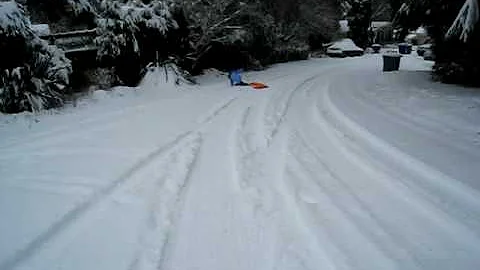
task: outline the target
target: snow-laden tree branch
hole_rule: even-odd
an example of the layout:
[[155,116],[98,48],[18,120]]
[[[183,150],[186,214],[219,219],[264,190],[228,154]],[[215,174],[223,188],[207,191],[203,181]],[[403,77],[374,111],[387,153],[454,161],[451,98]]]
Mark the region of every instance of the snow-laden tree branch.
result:
[[452,25],[447,32],[446,37],[451,37],[455,35],[460,35],[460,39],[464,41],[468,39],[469,35],[474,29],[476,26],[480,16],[479,11],[479,4],[478,0],[466,0],[464,4]]
[[142,34],[141,32],[149,30],[153,31],[161,35],[165,35],[169,30],[178,28],[178,25],[170,13],[168,6],[163,1],[153,1],[149,4],[137,3],[133,3],[121,4],[117,2],[107,1],[103,1],[101,7],[100,17],[97,21],[97,28],[98,36],[95,41],[99,47],[98,54],[99,58],[106,56],[115,58],[121,54],[124,49],[128,47],[136,53],[139,53],[139,41],[138,36]]

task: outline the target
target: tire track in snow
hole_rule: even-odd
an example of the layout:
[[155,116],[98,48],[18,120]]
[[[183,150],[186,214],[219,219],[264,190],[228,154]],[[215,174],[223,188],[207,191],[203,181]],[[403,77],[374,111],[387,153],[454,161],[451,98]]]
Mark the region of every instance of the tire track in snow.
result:
[[[377,163],[375,165],[384,173],[395,177],[397,183],[401,183],[406,188],[414,192],[420,197],[425,198],[434,207],[446,214],[454,216],[460,220],[464,220],[468,226],[476,231],[480,238],[480,218],[469,218],[472,217],[480,217],[480,210],[474,211],[472,209],[480,209],[480,194],[475,190],[431,167],[378,138],[351,120],[338,109],[330,100],[328,90],[324,94],[324,108],[328,111],[317,110],[318,116],[323,118],[325,122],[330,124],[332,130],[338,130],[344,134],[351,132],[350,139],[350,143],[344,144],[346,146],[352,145],[352,141],[358,145],[361,142],[371,149],[364,149],[364,154],[370,152],[388,157],[383,163],[389,160],[396,165]],[[400,169],[404,175],[401,175],[391,168]],[[342,125],[334,125],[332,121],[336,121]],[[459,214],[460,209],[467,212]],[[372,160],[371,156],[370,158],[360,160]],[[358,153],[350,152],[354,155],[358,155]],[[408,175],[404,174],[408,171]]]
[[[310,132],[316,135],[309,145],[300,133],[305,132],[304,128],[297,131],[291,142],[295,142],[300,149],[291,148],[293,160],[289,163],[288,174],[292,177],[285,177],[292,181],[285,190],[297,190],[297,200],[288,197],[295,196],[285,191],[286,198],[298,206],[292,208],[303,213],[301,217],[304,224],[308,224],[306,229],[312,237],[318,237],[324,248],[326,248],[327,256],[333,258],[344,258],[340,260],[334,259],[332,263],[340,269],[368,269],[382,265],[381,269],[395,269],[396,259],[401,260],[408,269],[418,269],[418,265],[407,250],[397,244],[385,225],[369,210],[373,206],[366,206],[356,192],[352,189],[324,162],[321,154],[317,152],[316,140],[327,141],[318,132],[318,127],[313,127]],[[297,97],[303,100],[302,105],[304,110],[297,112],[297,117],[305,122],[303,127],[312,126],[308,121],[312,121],[306,116],[317,110],[316,102],[310,102],[313,92],[309,89],[304,89],[306,95]],[[368,266],[367,256],[378,258],[372,265]],[[362,250],[351,250],[355,243],[362,243]],[[405,260],[411,258],[409,262]]]
[[[279,160],[284,160],[279,155],[285,155],[280,148],[284,148],[288,139],[288,129],[282,128],[292,105],[293,100],[297,93],[303,93],[303,90],[309,89],[309,85],[314,83],[318,75],[307,78],[294,88],[287,92],[283,92],[265,105],[260,102],[254,104],[245,109],[239,118],[234,138],[234,167],[235,174],[233,178],[240,191],[246,195],[253,207],[255,213],[264,216],[269,216],[275,219],[281,209],[278,209],[279,198],[275,191],[274,185],[281,180],[285,164]],[[285,246],[280,244],[274,248],[273,254],[271,260],[271,269],[275,269],[279,266],[276,261],[280,260],[286,251]],[[262,122],[266,122],[267,128],[262,128]],[[281,239],[281,243],[287,240]],[[267,109],[261,106],[267,106]]]
[[0,264],[0,269],[5,270],[13,269],[30,258],[43,246],[47,243],[52,241],[68,228],[76,221],[83,216],[88,213],[89,210],[96,206],[110,196],[116,191],[137,173],[141,171],[145,167],[156,160],[166,152],[170,150],[180,143],[186,138],[194,133],[194,131],[188,131],[177,136],[167,144],[163,145],[140,160],[133,166],[122,174],[108,185],[94,193],[90,198],[86,200],[64,215],[58,221],[54,223],[44,232],[32,240],[23,248],[15,253],[12,257],[7,259]]
[[233,103],[238,97],[234,97],[222,103],[207,116],[199,122],[200,126],[192,130],[187,131],[177,135],[174,139],[158,148],[140,160],[133,166],[108,185],[97,191],[88,199],[63,216],[61,219],[54,223],[44,232],[28,243],[25,247],[18,251],[11,257],[0,263],[0,269],[5,270],[13,269],[33,256],[42,246],[51,241],[73,224],[77,220],[83,216],[91,209],[110,196],[136,174],[151,163],[176,146],[181,143],[188,137],[197,132],[200,132],[206,125],[210,123]]
[[[303,239],[299,246],[292,248],[304,250],[286,256],[297,256],[303,268],[316,267],[320,264],[331,269],[349,269],[355,265],[355,262],[350,260],[352,258],[344,257],[348,250],[345,250],[345,246],[339,245],[337,239],[332,237],[332,231],[326,230],[324,223],[316,224],[317,217],[330,216],[330,218],[325,218],[325,223],[334,217],[342,217],[345,230],[345,232],[350,232],[350,238],[364,238],[365,250],[371,253],[382,253],[382,250],[377,248],[373,243],[365,240],[369,238],[362,233],[351,233],[358,229],[356,224],[347,221],[354,220],[345,213],[351,213],[344,208],[337,207],[339,203],[333,195],[336,190],[328,190],[319,194],[309,196],[309,198],[297,198],[303,194],[299,193],[295,195],[292,191],[303,192],[298,190],[298,182],[304,182],[303,185],[308,188],[307,194],[312,190],[323,191],[322,187],[315,188],[316,183],[311,181],[317,177],[325,177],[330,179],[334,176],[329,172],[327,167],[318,168],[318,159],[312,157],[311,153],[305,157],[308,152],[307,145],[304,140],[297,136],[291,136],[289,140],[290,158],[291,162],[287,162],[285,183],[277,186],[287,213],[284,213],[285,219],[289,220],[291,216],[296,216],[295,221],[296,230],[300,233],[299,237]],[[298,87],[297,91],[305,95],[298,95],[290,102],[302,109],[307,109],[313,106],[305,107],[306,104],[311,105],[310,103],[301,102],[297,102],[305,99],[309,100],[311,95],[309,82],[319,78],[315,75]],[[301,177],[295,173],[291,168],[292,156],[298,158],[303,158],[303,162],[297,161],[301,168],[295,171],[300,172],[307,176]],[[375,263],[391,268],[391,262],[388,258]],[[299,142],[302,147],[303,151],[295,151],[291,145],[295,142]],[[311,170],[303,165],[304,162],[311,162],[315,169],[315,173],[307,171]],[[326,208],[335,210],[336,216],[319,211]],[[319,254],[320,256],[316,258],[305,256],[305,254]],[[368,228],[371,235],[374,231],[367,227],[362,227],[363,229]],[[290,240],[296,243],[298,237],[291,236],[295,240]],[[346,259],[340,261],[332,258],[340,258],[342,257]],[[284,234],[290,235],[289,229]],[[301,114],[309,115],[302,110]],[[305,205],[301,205],[300,201],[304,201]],[[386,258],[384,255],[377,258]],[[312,238],[315,239],[312,243]]]
[[[393,261],[401,260],[407,269],[418,269],[418,265],[408,250],[398,245],[388,228],[371,210],[372,207],[367,205],[355,189],[351,188],[345,180],[328,167],[324,159],[313,146],[309,145],[301,135],[297,134],[293,141],[298,142],[297,147],[292,149],[292,155],[294,159],[290,164],[289,172],[293,177],[287,178],[293,181],[290,185],[292,190],[297,190],[298,200],[304,202],[303,206],[297,202],[297,209],[303,209],[303,217],[307,224],[315,224],[316,230],[311,232],[312,236],[320,234],[321,242],[328,241],[329,252],[339,252],[346,255],[354,255],[358,258],[358,254],[364,253],[363,257],[377,257],[375,264],[366,268],[383,265],[380,269],[393,269]],[[351,245],[342,240],[343,236],[350,242],[362,242],[362,251],[356,251],[352,252]],[[350,268],[363,269],[360,265],[361,260],[356,262],[347,257]],[[324,222],[318,222],[317,217],[323,217]],[[368,253],[377,253],[377,255],[364,255]],[[323,212],[322,207],[329,210]]]
[[[463,260],[463,265],[473,266],[475,259],[466,255],[475,253],[476,249],[468,239],[477,239],[473,232],[442,213],[426,200],[424,194],[413,193],[409,188],[395,183],[400,179],[376,170],[380,169],[365,162],[350,164],[362,169],[357,173],[344,173],[345,169],[341,164],[351,159],[341,155],[352,153],[342,151],[342,145],[334,140],[341,139],[352,145],[358,140],[355,135],[339,133],[337,126],[331,126],[323,120],[315,123],[315,116],[320,111],[329,111],[330,107],[326,104],[318,105],[308,100],[314,92],[304,88],[306,95],[296,95],[291,106],[302,108],[294,114],[297,118],[289,119],[301,123],[299,131],[307,132],[310,136],[307,144],[303,137],[303,150],[296,153],[293,157],[300,157],[302,161],[288,163],[286,179],[291,180],[291,186],[299,185],[305,187],[299,190],[298,202],[291,193],[292,188],[285,188],[285,200],[298,205],[292,208],[294,212],[304,212],[302,219],[306,225],[307,235],[317,235],[321,233],[319,240],[322,247],[327,247],[327,257],[336,258],[332,264],[339,269],[370,269],[378,267],[379,261],[369,262],[366,258],[374,257],[383,262],[384,269],[394,269],[398,266],[402,269],[423,269],[431,266],[434,258],[425,249],[437,256],[450,256],[455,261]],[[337,172],[341,175],[321,173],[321,157],[325,154],[329,155],[327,162],[335,165],[331,172]],[[338,219],[327,232],[322,232],[325,225],[333,219]],[[365,252],[381,252],[375,256],[357,256]],[[331,216],[323,221],[317,218],[327,213]],[[361,245],[361,250],[352,250],[352,246]],[[326,95],[328,88],[318,93]],[[298,247],[302,249],[306,243],[300,243]],[[354,157],[358,161],[362,161],[363,157]],[[301,141],[297,137],[289,141]],[[375,198],[386,196],[380,200]],[[400,212],[395,215],[395,209]],[[303,98],[303,102],[296,102]],[[327,164],[323,168],[329,168]]]
[[[359,177],[354,181],[344,182],[368,204],[367,208],[371,209],[384,228],[394,230],[390,234],[401,249],[411,252],[413,259],[411,267],[417,265],[421,268],[431,265],[432,261],[428,261],[430,254],[426,253],[425,248],[436,250],[438,256],[442,256],[443,252],[447,252],[458,261],[462,260],[464,265],[474,265],[475,258],[464,257],[469,253],[474,253],[476,249],[472,244],[471,239],[477,239],[473,232],[459,223],[457,218],[453,219],[429,201],[425,194],[414,191],[408,186],[403,185],[401,177],[392,177],[391,170],[383,172],[374,164],[368,164],[372,157],[360,157],[344,146],[357,142],[359,136],[368,141],[374,139],[373,135],[365,133],[361,130],[354,128],[354,135],[344,133],[338,130],[338,124],[350,124],[347,119],[338,120],[336,125],[331,123],[319,113],[330,112],[332,104],[325,103],[329,100],[323,102],[321,110],[318,104],[313,107],[318,123],[311,123],[311,134],[315,130],[321,130],[326,136],[322,145],[316,146],[319,142],[315,140],[308,140],[317,148],[325,150],[330,154],[329,161],[338,166],[344,158],[356,167],[360,168],[362,172],[355,174]],[[339,174],[354,176],[352,172],[346,173],[340,168],[334,168]],[[466,200],[475,205],[479,202],[469,195]],[[385,160],[399,156],[394,153],[388,152]],[[392,208],[400,211],[395,217],[391,214]],[[417,170],[413,164],[409,163],[405,168]],[[374,148],[379,146],[378,142],[372,142]],[[323,99],[329,92],[323,91]],[[385,150],[383,145],[378,151]],[[334,113],[342,114],[338,110]],[[369,186],[372,190],[364,188]],[[424,174],[419,177],[429,176]]]
[[[271,101],[269,111],[265,111],[264,117],[272,123],[266,131],[266,134],[261,134],[262,139],[251,135],[255,131],[255,117],[262,119],[261,115],[255,115],[255,108],[250,107],[245,110],[239,120],[236,136],[237,151],[236,156],[237,171],[240,187],[252,201],[255,208],[267,214],[272,211],[270,201],[273,200],[277,208],[280,202],[276,200],[286,201],[287,206],[294,206],[290,203],[293,198],[287,195],[280,198],[275,195],[271,195],[274,189],[270,183],[266,183],[262,187],[259,177],[265,177],[265,173],[273,169],[281,174],[285,166],[266,166],[265,160],[279,157],[271,152],[273,147],[278,145],[277,134],[280,132],[282,124],[286,121],[287,115],[297,93],[302,93],[309,89],[310,84],[313,84],[319,75],[315,75],[306,79],[286,94],[283,94]],[[309,241],[313,234],[309,229],[303,228],[302,225],[297,225],[297,229],[306,242],[308,247],[316,254],[315,257],[321,254],[321,259],[316,259],[314,264],[308,264],[314,268],[322,265],[331,269],[335,269],[339,265],[334,265],[332,261],[323,253],[322,243]],[[273,256],[271,268],[274,269],[285,267],[281,264],[285,258],[289,264],[291,261],[291,250],[287,248],[290,244],[288,238],[279,235],[281,244],[276,249]],[[305,254],[300,251],[295,256],[302,267],[308,268],[302,258]],[[298,216],[293,207],[290,212],[291,215],[278,225],[287,222],[292,217]],[[289,229],[285,229],[284,233],[289,233]],[[289,194],[288,189],[283,192]],[[264,145],[264,139],[268,140]],[[293,218],[293,220],[298,220],[298,218]],[[254,182],[249,179],[255,179]],[[273,196],[274,198],[267,198]]]
[[[436,141],[438,145],[444,145],[450,142],[446,138],[450,139],[456,130],[456,128],[448,125],[448,123],[441,123],[438,119],[420,114],[415,115],[413,118],[411,114],[406,113],[402,110],[397,108],[387,106],[375,99],[368,99],[368,98],[363,91],[352,91],[351,96],[355,101],[355,102],[363,107],[375,110],[375,113],[386,118],[394,118],[396,123],[396,124],[410,128],[430,139]],[[455,144],[448,144],[449,147],[468,154],[478,159],[480,157],[480,153],[470,145],[465,143],[466,139],[461,140],[457,139]],[[470,133],[474,133],[473,129]]]

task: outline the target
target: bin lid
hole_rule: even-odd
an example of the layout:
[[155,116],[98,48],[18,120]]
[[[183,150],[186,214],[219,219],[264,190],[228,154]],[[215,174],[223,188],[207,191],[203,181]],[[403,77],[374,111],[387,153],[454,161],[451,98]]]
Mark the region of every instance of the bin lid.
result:
[[396,58],[394,57],[401,58],[402,56],[402,55],[397,53],[386,53],[382,55],[384,56],[382,57],[387,57]]

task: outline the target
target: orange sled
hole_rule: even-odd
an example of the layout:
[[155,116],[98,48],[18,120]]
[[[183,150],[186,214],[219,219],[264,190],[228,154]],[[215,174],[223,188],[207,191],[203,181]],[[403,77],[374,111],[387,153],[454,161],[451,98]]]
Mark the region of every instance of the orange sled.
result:
[[268,88],[268,86],[262,83],[258,82],[252,82],[248,84],[250,85],[250,86],[255,89],[263,89]]

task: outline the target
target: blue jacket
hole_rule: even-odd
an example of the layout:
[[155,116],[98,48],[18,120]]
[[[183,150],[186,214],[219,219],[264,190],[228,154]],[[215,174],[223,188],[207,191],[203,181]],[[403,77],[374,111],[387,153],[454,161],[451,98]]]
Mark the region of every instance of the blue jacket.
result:
[[230,71],[229,76],[231,85],[236,85],[242,83],[241,74],[241,70],[232,70],[234,71]]

